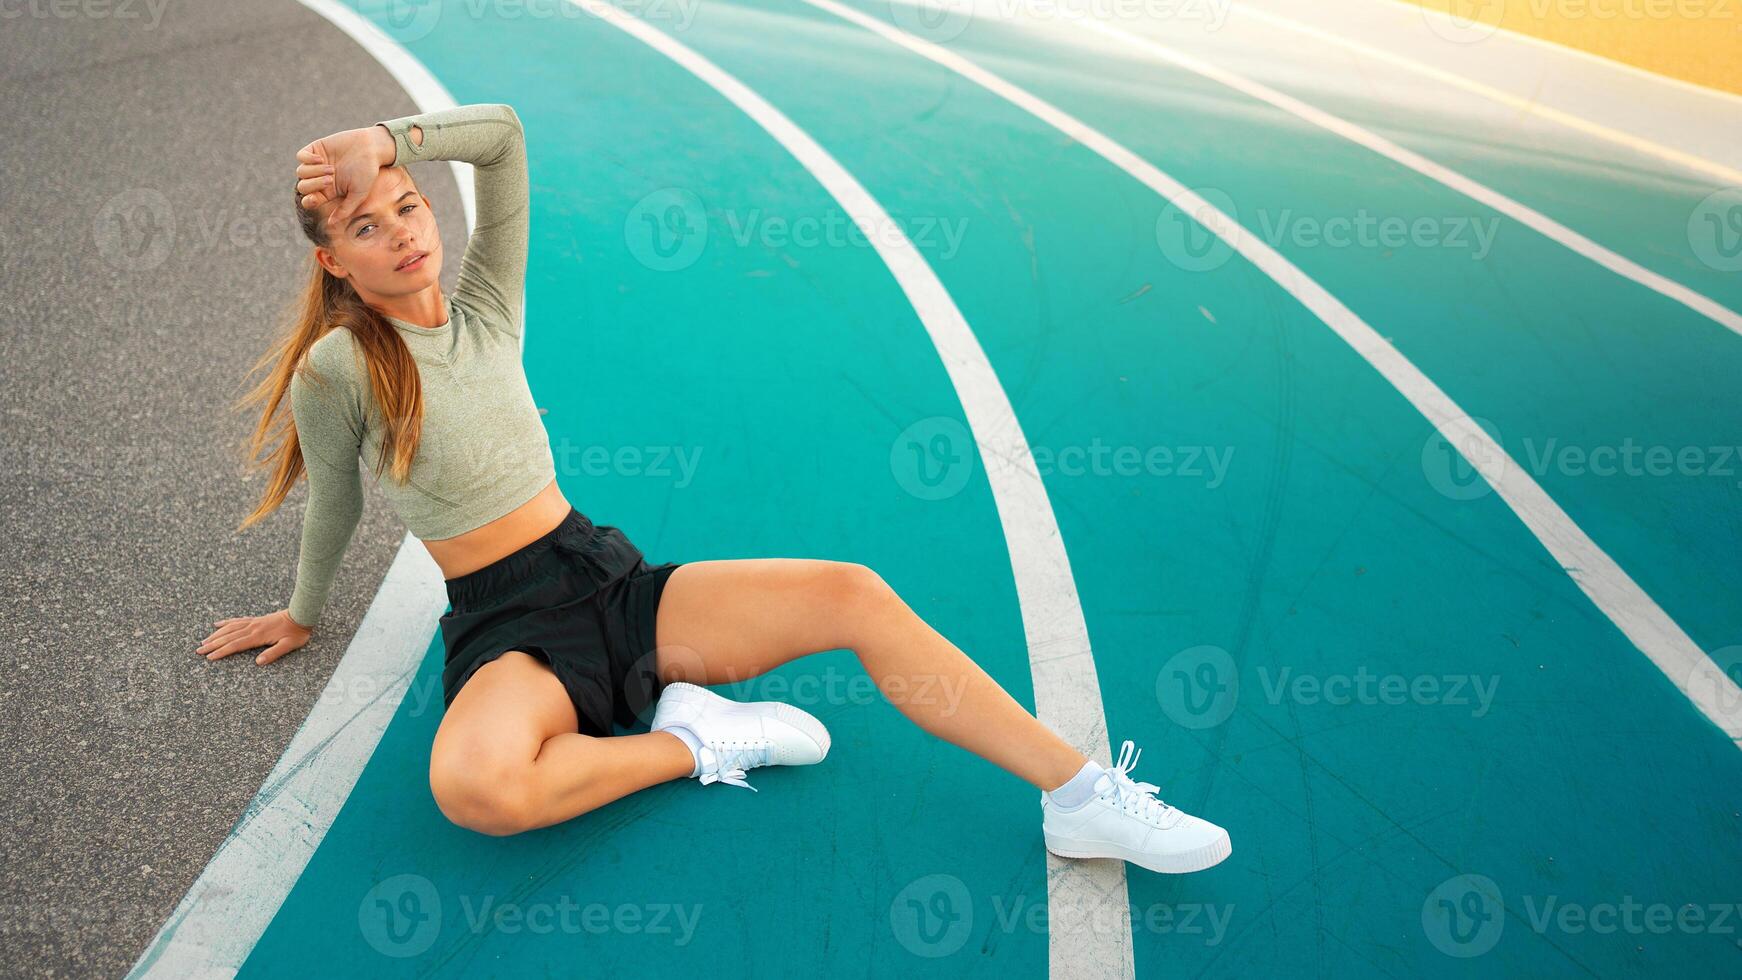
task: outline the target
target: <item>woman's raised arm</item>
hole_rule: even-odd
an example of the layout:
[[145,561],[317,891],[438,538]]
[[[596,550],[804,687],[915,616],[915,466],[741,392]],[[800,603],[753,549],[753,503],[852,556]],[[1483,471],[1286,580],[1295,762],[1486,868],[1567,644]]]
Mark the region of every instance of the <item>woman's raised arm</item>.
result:
[[458,275],[454,300],[491,319],[493,325],[513,336],[520,336],[529,228],[529,186],[523,126],[513,108],[505,104],[471,104],[378,122],[392,136],[397,151],[389,166],[423,161],[458,160],[474,166],[475,221]]

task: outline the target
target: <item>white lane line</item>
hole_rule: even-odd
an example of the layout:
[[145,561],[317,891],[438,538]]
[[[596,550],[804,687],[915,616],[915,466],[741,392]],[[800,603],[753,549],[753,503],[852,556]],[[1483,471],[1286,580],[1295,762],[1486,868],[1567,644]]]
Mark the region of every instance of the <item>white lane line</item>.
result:
[[[856,178],[796,124],[746,85],[689,47],[602,0],[566,0],[648,45],[703,81],[758,124],[808,171],[866,234],[918,314],[940,356],[960,400],[987,472],[1010,555],[1029,652],[1038,718],[1087,755],[1107,765],[1111,760],[1098,678],[1074,578],[1053,509],[1009,399],[972,330],[940,281],[903,231]],[[1068,861],[1048,854],[1049,955],[1053,977],[1131,977],[1134,971],[1124,862],[1114,861]]]
[[1259,21],[1327,43],[1498,103],[1522,115],[1533,116],[1659,159],[1680,167],[1712,177],[1730,186],[1742,187],[1742,171],[1695,154],[1676,149],[1506,91],[1406,56],[1400,55],[1273,12],[1242,3],[1235,6],[1242,18]]
[[831,0],[804,0],[959,74],[1045,122],[1146,185],[1226,243],[1304,305],[1376,369],[1480,472],[1593,603],[1728,737],[1742,748],[1742,690],[1549,496],[1501,446],[1433,382],[1349,308],[1274,249],[1190,189],[1097,130],[961,56]]
[[419,542],[409,535],[401,545],[377,595],[317,703],[231,832],[128,974],[130,978],[234,977],[270,923],[344,804],[418,670],[447,603],[441,573]]
[[[1742,315],[1690,288],[1647,269],[1553,219],[1501,193],[1364,128],[1251,79],[1143,37],[1110,26],[1096,19],[1061,14],[1058,20],[1133,47],[1161,61],[1233,89],[1373,151],[1509,217],[1607,269],[1679,303],[1742,336]],[[984,8],[999,20],[1033,29],[1039,26],[1010,14],[1001,4],[974,4],[976,15]],[[934,9],[939,0],[888,0],[888,4]]]
[[[447,602],[441,571],[418,540],[407,533],[364,618],[319,699],[266,780],[216,853],[131,969],[128,978],[233,977],[254,948],[338,814],[403,699],[427,651]],[[395,78],[422,112],[454,106],[454,99],[419,62],[366,19],[332,0],[299,0],[353,38]],[[469,234],[475,217],[471,176],[452,163]]]
[[1380,135],[1263,84],[1148,39],[1089,19],[1066,19],[1077,27],[1130,45],[1172,65],[1224,85],[1266,103],[1375,152],[1503,214],[1605,268],[1677,302],[1742,336],[1742,315],[1688,287],[1649,270],[1547,216],[1471,178],[1435,162]]

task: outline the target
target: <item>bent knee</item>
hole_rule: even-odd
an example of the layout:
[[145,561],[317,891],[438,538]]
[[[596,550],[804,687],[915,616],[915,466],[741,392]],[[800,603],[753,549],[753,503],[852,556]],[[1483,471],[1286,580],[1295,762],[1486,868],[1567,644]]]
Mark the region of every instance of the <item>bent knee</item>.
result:
[[506,836],[523,832],[535,826],[529,777],[525,766],[477,764],[462,758],[432,758],[430,784],[438,808],[453,824],[491,836]]
[[896,596],[893,590],[876,571],[865,565],[853,562],[831,561],[826,564],[820,576],[819,586],[824,604],[843,616],[881,608]]

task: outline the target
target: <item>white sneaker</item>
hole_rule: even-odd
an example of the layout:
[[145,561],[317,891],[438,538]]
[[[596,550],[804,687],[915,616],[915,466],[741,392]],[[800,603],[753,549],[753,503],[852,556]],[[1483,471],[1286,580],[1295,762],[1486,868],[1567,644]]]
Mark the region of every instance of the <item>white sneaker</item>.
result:
[[798,707],[775,701],[735,702],[702,687],[684,682],[674,682],[664,687],[649,729],[655,731],[678,725],[686,729],[701,742],[699,771],[694,774],[705,785],[718,781],[755,790],[744,779],[746,769],[770,765],[809,765],[822,761],[830,746],[830,736],[821,721]]
[[1059,810],[1046,793],[1042,792],[1043,832],[1047,849],[1058,856],[1076,858],[1119,858],[1160,873],[1187,873],[1212,867],[1231,855],[1231,841],[1225,829],[1188,814],[1154,797],[1158,785],[1131,781],[1130,774],[1136,763],[1133,741],[1124,741],[1117,765],[1105,771],[1094,787],[1095,795],[1075,810]]

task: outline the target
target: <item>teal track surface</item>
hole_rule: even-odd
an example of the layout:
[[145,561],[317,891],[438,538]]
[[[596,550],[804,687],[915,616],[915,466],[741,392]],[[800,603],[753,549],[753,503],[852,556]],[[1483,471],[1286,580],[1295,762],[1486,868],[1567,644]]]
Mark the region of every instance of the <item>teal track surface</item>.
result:
[[[1576,587],[1542,545],[1383,378],[1294,299],[1238,256],[1219,252],[1149,189],[1053,129],[960,77],[796,0],[699,4],[677,37],[770,100],[854,174],[918,245],[982,343],[1038,456],[1081,596],[1111,738],[1145,748],[1136,778],[1162,784],[1161,797],[1230,829],[1233,857],[1193,876],[1128,875],[1137,976],[1711,975],[1736,970],[1742,755]],[[510,102],[526,124],[533,186],[526,363],[570,500],[599,523],[622,527],[653,561],[802,555],[864,562],[1028,707],[1035,699],[1009,556],[984,471],[965,437],[938,458],[926,433],[963,413],[927,332],[873,248],[795,237],[794,228],[844,236],[846,214],[790,155],[722,97],[642,43],[587,15],[474,17],[452,2],[430,32],[405,45],[461,102]],[[497,839],[454,827],[433,805],[428,750],[441,713],[439,640],[325,840],[242,969],[243,976],[1038,976],[1048,968],[1046,863],[1033,788],[921,730],[868,690],[849,650],[819,654],[722,693],[793,700],[828,724],[835,746],[822,766],[752,772],[758,792],[668,782],[544,831]],[[1742,337],[1390,161],[1195,76],[1006,27],[979,23],[948,46],[1091,124],[1190,186],[1223,194],[1240,219],[1362,316],[1475,417],[1700,646],[1730,665],[1742,636],[1742,471],[1598,476],[1561,455],[1566,448],[1699,447],[1710,471],[1741,429]],[[1713,188],[1625,156],[1606,170],[1577,163],[1619,155],[1570,135],[1523,154],[1426,110],[1351,100],[1323,106],[1416,147],[1732,308],[1742,307],[1742,278],[1700,263],[1684,219]],[[1466,243],[1326,246],[1299,229],[1361,214],[1466,226]],[[695,469],[590,466],[588,446],[685,453]],[[971,468],[959,492],[932,493],[930,466]],[[1707,927],[1644,925],[1689,905]]]

